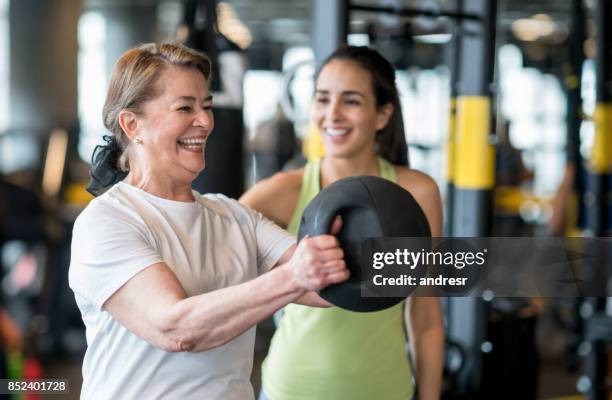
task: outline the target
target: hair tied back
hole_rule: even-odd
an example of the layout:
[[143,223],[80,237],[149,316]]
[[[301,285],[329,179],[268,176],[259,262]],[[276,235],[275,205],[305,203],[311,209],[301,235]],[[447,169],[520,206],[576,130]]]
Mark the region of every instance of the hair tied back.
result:
[[107,143],[104,145],[97,145],[94,149],[92,156],[89,184],[86,190],[94,196],[98,196],[105,192],[110,187],[116,183],[124,179],[127,173],[118,169],[117,164],[118,158],[122,151],[115,137],[108,135],[104,135],[103,140]]

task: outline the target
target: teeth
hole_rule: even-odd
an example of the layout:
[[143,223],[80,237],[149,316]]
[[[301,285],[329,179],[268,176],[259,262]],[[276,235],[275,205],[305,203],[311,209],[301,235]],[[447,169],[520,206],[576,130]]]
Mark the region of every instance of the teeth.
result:
[[200,145],[204,143],[206,139],[202,138],[185,138],[187,139],[182,139],[178,140],[179,143],[185,145]]
[[333,137],[337,137],[345,135],[348,131],[347,129],[326,129],[325,132],[328,135]]

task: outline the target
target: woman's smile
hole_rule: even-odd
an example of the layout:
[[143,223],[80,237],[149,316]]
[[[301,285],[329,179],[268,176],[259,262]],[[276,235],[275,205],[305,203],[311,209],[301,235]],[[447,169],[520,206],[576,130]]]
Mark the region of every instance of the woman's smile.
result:
[[192,136],[190,137],[180,138],[176,141],[180,148],[193,153],[203,154],[204,152],[207,136]]

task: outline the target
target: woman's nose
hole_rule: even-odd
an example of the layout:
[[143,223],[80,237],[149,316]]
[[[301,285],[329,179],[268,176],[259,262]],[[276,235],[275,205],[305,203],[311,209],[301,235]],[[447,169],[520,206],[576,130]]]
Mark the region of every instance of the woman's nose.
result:
[[342,118],[342,114],[340,105],[338,101],[331,101],[326,111],[326,119],[329,121],[337,121],[341,119]]
[[196,118],[194,122],[196,126],[201,127],[207,130],[211,130],[214,123],[213,113],[209,110],[201,109],[196,113]]

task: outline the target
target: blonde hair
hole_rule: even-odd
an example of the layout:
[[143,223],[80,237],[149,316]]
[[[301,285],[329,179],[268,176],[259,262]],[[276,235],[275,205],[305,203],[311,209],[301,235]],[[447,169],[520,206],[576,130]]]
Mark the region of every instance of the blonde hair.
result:
[[157,84],[162,72],[170,66],[186,68],[195,68],[203,74],[204,78],[208,81],[211,73],[211,63],[206,55],[180,44],[164,43],[146,43],[126,51],[116,63],[110,81],[106,99],[103,109],[103,124],[113,135],[118,146],[118,154],[116,154],[117,168],[122,171],[129,171],[128,155],[131,142],[119,124],[118,118],[121,111],[126,109],[139,115],[143,103],[154,98],[160,94]]

